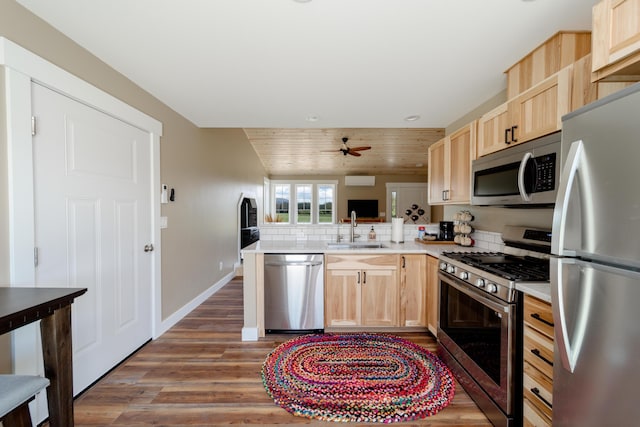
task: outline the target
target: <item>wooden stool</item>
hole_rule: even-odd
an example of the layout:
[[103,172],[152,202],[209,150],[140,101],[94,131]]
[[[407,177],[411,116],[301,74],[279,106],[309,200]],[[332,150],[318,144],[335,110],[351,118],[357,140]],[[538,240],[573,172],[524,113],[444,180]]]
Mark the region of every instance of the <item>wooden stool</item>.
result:
[[0,419],[5,427],[32,427],[32,423],[29,410],[28,403],[35,398],[35,395],[49,385],[49,380],[40,376],[24,375],[0,375]]

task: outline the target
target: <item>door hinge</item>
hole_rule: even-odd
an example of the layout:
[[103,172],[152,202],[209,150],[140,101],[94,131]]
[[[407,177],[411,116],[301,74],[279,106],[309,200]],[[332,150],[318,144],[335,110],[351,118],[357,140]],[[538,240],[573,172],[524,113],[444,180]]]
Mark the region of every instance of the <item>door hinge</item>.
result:
[[38,248],[36,247],[34,247],[34,267],[37,267],[39,262],[39,255]]
[[31,119],[31,132],[32,136],[35,136],[36,134],[36,120],[35,116],[32,116]]

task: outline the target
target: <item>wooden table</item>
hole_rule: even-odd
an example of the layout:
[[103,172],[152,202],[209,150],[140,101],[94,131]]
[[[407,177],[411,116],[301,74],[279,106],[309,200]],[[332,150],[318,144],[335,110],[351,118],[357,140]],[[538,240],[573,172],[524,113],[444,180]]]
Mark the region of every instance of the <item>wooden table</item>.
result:
[[73,377],[71,323],[71,305],[75,298],[85,293],[87,288],[42,288],[0,287],[0,334],[6,333],[33,322],[40,320],[41,336],[45,376],[50,380],[50,385],[47,389],[47,395],[49,415],[49,423],[51,427],[70,427],[74,425],[73,412]]

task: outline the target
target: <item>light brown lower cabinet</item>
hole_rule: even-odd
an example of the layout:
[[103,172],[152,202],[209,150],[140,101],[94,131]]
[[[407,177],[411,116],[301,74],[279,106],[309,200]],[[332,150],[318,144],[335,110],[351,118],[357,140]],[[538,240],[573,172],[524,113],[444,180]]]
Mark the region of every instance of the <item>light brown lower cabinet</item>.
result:
[[427,259],[427,325],[430,332],[435,336],[437,336],[437,332],[439,313],[439,282],[438,277],[439,265],[439,261],[437,257],[428,256]]
[[427,255],[421,254],[402,254],[400,257],[400,326],[414,327],[416,326],[423,327],[427,327]]
[[399,321],[398,254],[355,254],[353,255],[330,255],[326,256],[325,287],[325,327],[374,326],[398,327]]
[[524,426],[552,426],[553,378],[554,345],[552,308],[549,303],[525,294],[524,311],[524,340],[523,409]]

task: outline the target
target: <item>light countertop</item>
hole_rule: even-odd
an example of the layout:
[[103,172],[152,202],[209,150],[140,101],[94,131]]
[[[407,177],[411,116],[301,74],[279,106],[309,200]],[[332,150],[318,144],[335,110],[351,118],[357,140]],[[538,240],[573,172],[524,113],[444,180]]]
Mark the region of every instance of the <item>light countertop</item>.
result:
[[[418,243],[414,241],[409,241],[402,243],[395,243],[388,241],[376,241],[386,246],[383,248],[373,248],[343,249],[329,248],[327,241],[294,240],[290,241],[279,241],[259,241],[243,249],[242,253],[319,253],[328,254],[335,253],[346,254],[369,253],[402,253],[407,254],[414,253],[418,254],[423,253],[437,258],[442,252],[449,251],[466,251],[483,250],[470,247],[463,247],[453,244],[440,244],[436,243],[424,244]],[[550,303],[551,301],[550,288],[550,284],[540,283],[533,283],[529,284],[517,284],[516,289],[526,294],[533,296]]]
[[549,283],[528,283],[530,284],[522,283],[516,284],[516,289],[526,294],[533,296],[549,303],[551,303],[551,292]]
[[340,249],[327,247],[329,242],[323,241],[295,240],[297,241],[259,241],[243,249],[242,253],[339,253],[343,254],[370,253],[374,252],[379,253],[423,253],[435,257],[439,257],[440,253],[446,251],[452,251],[473,250],[473,248],[462,247],[454,244],[423,244],[413,241],[409,241],[402,243],[395,243],[388,241],[377,241],[374,243],[381,243],[386,246],[382,248],[358,248]]

